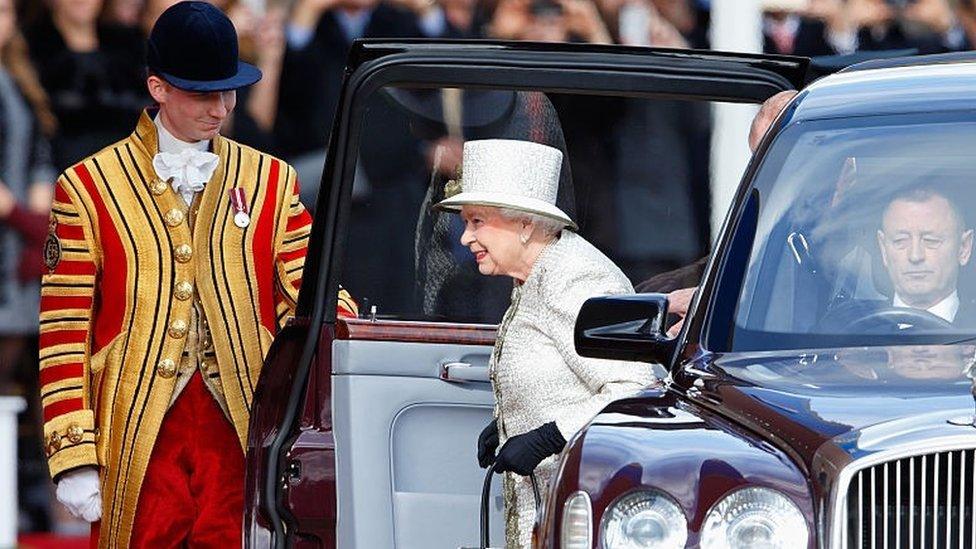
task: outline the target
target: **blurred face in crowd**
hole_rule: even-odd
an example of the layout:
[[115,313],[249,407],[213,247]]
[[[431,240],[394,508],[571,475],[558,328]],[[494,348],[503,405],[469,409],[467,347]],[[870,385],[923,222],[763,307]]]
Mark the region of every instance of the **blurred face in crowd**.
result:
[[138,26],[143,12],[144,4],[144,0],[109,0],[106,5],[107,18],[112,22],[131,27]]
[[519,270],[520,262],[524,248],[520,240],[520,235],[526,228],[523,221],[516,219],[510,219],[502,215],[496,207],[465,205],[460,212],[465,225],[465,229],[460,239],[461,244],[467,247],[474,255],[480,272],[484,275],[508,275]]
[[360,10],[369,10],[375,8],[380,3],[379,0],[338,0],[337,6],[342,9],[357,11]]
[[102,0],[52,0],[51,4],[51,8],[56,17],[64,21],[75,24],[90,24],[96,21],[100,14],[103,4]]
[[0,48],[6,45],[10,40],[13,35],[15,27],[15,8],[13,4],[13,0],[0,0]]
[[882,226],[877,235],[883,261],[898,296],[912,307],[927,309],[937,304],[955,291],[960,267],[968,263],[972,251],[973,230],[964,230],[962,219],[946,198],[939,194],[931,193],[924,197],[897,198],[890,203],[884,213]]
[[557,13],[543,13],[533,17],[530,23],[525,30],[523,39],[531,41],[550,42],[563,42],[567,41],[569,37],[563,16]]
[[442,0],[440,4],[449,22],[456,28],[464,30],[470,29],[472,24],[476,5],[475,0]]
[[177,138],[183,141],[192,142],[211,139],[217,135],[221,126],[236,104],[236,90],[216,92],[194,92],[179,89],[156,76],[149,76],[147,83],[151,95],[160,107],[160,116],[165,127]]

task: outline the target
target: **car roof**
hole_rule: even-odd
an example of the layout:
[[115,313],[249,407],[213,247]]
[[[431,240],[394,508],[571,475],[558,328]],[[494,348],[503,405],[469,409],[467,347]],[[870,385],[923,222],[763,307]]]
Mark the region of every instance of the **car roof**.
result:
[[789,115],[789,123],[807,120],[905,113],[971,110],[976,106],[976,52],[959,53],[872,60],[857,64],[814,82],[803,91]]

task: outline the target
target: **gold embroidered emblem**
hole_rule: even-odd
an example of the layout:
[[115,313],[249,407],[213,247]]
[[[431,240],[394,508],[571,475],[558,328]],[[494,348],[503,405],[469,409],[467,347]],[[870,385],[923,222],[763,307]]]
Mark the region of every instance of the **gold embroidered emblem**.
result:
[[450,198],[462,192],[462,169],[459,164],[455,169],[455,178],[447,181],[444,188],[444,199]]
[[57,221],[53,218],[49,225],[49,233],[44,246],[44,260],[49,272],[53,272],[59,264],[62,256],[62,247],[59,238],[56,233],[57,225]]

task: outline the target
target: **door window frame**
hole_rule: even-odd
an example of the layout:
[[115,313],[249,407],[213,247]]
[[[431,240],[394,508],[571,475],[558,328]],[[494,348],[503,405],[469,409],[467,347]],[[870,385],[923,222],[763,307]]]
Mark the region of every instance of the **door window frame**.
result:
[[336,320],[336,294],[328,289],[338,288],[350,211],[352,187],[366,107],[373,94],[384,87],[494,89],[640,98],[759,103],[778,92],[801,87],[808,63],[804,58],[699,51],[565,44],[516,44],[485,41],[409,41],[366,40],[355,43],[349,59],[354,69],[347,73],[328,151],[313,226],[296,316],[311,318],[313,330]]

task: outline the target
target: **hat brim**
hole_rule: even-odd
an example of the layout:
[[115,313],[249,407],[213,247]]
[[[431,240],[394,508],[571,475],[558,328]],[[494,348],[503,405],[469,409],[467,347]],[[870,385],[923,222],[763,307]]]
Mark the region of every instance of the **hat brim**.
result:
[[158,73],[164,80],[177,88],[186,91],[198,92],[225,91],[237,89],[252,85],[261,79],[262,75],[260,69],[248,63],[238,60],[238,70],[236,74],[226,79],[204,81],[184,79],[164,72]]
[[493,192],[463,192],[434,204],[434,209],[455,212],[459,212],[464,205],[474,205],[504,208],[535,214],[562,222],[567,227],[574,231],[578,229],[576,223],[560,209],[554,205],[544,201],[519,195]]

